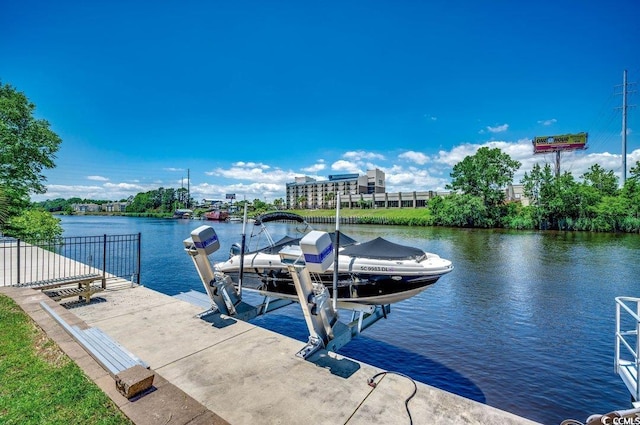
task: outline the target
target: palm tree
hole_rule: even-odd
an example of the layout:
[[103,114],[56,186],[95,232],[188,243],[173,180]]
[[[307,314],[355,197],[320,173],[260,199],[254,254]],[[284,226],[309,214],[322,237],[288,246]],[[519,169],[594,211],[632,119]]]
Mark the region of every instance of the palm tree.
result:
[[299,208],[302,209],[303,209],[305,204],[306,204],[307,198],[306,196],[301,196],[297,198],[297,203]]
[[328,201],[331,208],[332,206],[332,204],[335,199],[335,194],[334,192],[330,192],[326,194],[325,193],[324,199],[327,203]]

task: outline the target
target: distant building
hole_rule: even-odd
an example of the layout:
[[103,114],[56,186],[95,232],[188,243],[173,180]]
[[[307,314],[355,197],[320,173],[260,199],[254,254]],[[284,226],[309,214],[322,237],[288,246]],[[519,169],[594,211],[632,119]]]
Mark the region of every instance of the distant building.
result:
[[524,194],[524,189],[523,185],[509,185],[505,190],[505,200],[508,202],[520,202],[522,206],[530,206],[530,201]]
[[[436,196],[447,196],[452,192],[436,191],[419,191],[387,193],[385,189],[385,175],[383,171],[377,169],[368,171],[366,175],[350,174],[329,175],[327,180],[317,180],[308,176],[295,177],[295,182],[286,184],[286,208],[290,209],[297,208],[307,209],[326,208],[335,208],[337,200],[337,194],[340,194],[341,208],[422,208],[427,207],[428,201]],[[527,206],[531,203],[524,195],[524,189],[522,185],[509,185],[505,190],[505,201],[510,202],[520,202],[523,206]]]
[[92,203],[85,203],[83,204],[72,204],[72,207],[74,212],[83,213],[100,212],[102,207],[98,204]]
[[102,204],[102,211],[105,212],[124,212],[126,211],[126,207],[131,203],[129,202],[110,202],[108,203]]
[[87,213],[110,212],[125,212],[127,206],[131,204],[128,200],[124,202],[110,202],[102,204],[90,203],[72,204],[71,206],[73,211],[77,213]]
[[339,193],[342,201],[348,195],[385,193],[385,176],[384,172],[378,169],[367,171],[366,175],[352,174],[345,174],[329,175],[327,180],[317,181],[309,176],[296,177],[294,183],[287,183],[286,188],[286,204],[287,208],[329,208],[334,206]]

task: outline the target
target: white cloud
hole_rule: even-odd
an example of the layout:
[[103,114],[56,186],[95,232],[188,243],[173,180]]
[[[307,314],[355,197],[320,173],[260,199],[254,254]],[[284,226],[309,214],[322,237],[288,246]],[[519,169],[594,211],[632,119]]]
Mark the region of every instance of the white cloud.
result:
[[236,167],[241,167],[255,169],[261,169],[265,170],[271,168],[270,166],[262,163],[248,162],[244,162],[240,161],[233,164],[232,165]]
[[539,123],[537,124],[541,124],[544,126],[549,126],[557,122],[557,119],[553,118],[551,119],[546,120],[542,120],[536,121]]
[[186,171],[182,168],[169,167],[167,168],[163,168],[164,171],[173,172],[181,172]]
[[424,191],[432,190],[439,191],[445,190],[445,185],[449,182],[449,178],[442,178],[432,176],[429,170],[416,167],[409,167],[405,169],[397,167],[386,173],[386,180],[387,192],[401,192]]
[[121,183],[107,183],[102,186],[104,188],[111,189],[115,189],[123,191],[147,191],[159,188],[154,185],[156,184],[149,184],[145,185],[128,183],[123,182]]
[[402,159],[422,165],[426,164],[429,159],[429,157],[424,154],[420,152],[410,151],[408,151],[398,155],[398,158]]
[[337,171],[345,172],[350,173],[357,173],[362,174],[363,172],[356,163],[349,161],[342,160],[338,160],[331,165],[331,169]]
[[92,176],[87,176],[88,181],[89,180],[96,181],[109,181],[109,179],[105,177],[101,176],[94,175]]
[[323,160],[319,160],[317,163],[307,167],[301,169],[302,171],[310,173],[316,173],[325,169],[326,165]]
[[384,155],[379,154],[370,152],[362,151],[350,151],[343,154],[343,158],[355,160],[359,161],[364,160],[385,160]]
[[507,131],[509,126],[508,124],[502,124],[504,125],[499,125],[494,127],[490,126],[487,126],[486,128],[489,132],[494,133],[498,133]]
[[291,171],[284,171],[280,169],[275,169],[268,172],[265,171],[270,170],[270,166],[264,164],[249,162],[238,162],[228,169],[218,168],[212,171],[205,172],[205,175],[222,177],[230,179],[274,183],[284,184],[293,181],[297,174]]

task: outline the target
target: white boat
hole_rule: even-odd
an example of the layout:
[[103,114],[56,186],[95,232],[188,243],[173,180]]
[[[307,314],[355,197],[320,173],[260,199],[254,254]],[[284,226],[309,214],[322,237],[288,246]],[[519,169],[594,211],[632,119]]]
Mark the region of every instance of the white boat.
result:
[[[339,234],[338,278],[337,285],[339,301],[373,305],[381,305],[395,303],[417,295],[453,269],[451,261],[442,258],[435,254],[426,252],[420,249],[394,243],[379,237],[370,241],[360,243],[343,234]],[[266,295],[272,294],[295,295],[296,291],[286,264],[282,262],[281,255],[288,261],[305,262],[299,243],[301,237],[312,229],[300,215],[283,212],[263,214],[255,219],[249,245],[242,257],[240,245],[236,244],[232,247],[229,259],[215,265],[216,270],[229,275],[234,282],[238,282],[240,265],[243,264],[242,286],[262,291]],[[273,240],[265,224],[273,221],[288,221],[297,223],[298,236],[286,236],[277,241]],[[332,265],[325,273],[313,275],[315,279],[325,285],[331,294],[334,274]],[[258,249],[251,246],[254,239],[262,239],[263,235],[267,244]],[[334,245],[336,245],[335,234],[331,234]]]

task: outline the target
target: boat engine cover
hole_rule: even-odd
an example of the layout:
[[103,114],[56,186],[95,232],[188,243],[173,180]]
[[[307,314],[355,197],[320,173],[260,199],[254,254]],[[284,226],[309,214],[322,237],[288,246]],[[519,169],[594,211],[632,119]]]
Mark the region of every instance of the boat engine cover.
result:
[[217,251],[220,247],[220,243],[216,233],[214,229],[210,226],[201,226],[191,232],[191,237],[197,250],[204,250],[205,254],[208,255],[212,253]]
[[300,242],[300,247],[304,255],[306,266],[310,273],[324,273],[333,263],[333,247],[331,239],[327,232],[317,231],[312,231],[305,235]]

